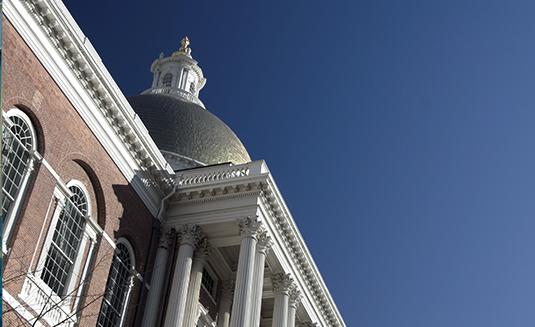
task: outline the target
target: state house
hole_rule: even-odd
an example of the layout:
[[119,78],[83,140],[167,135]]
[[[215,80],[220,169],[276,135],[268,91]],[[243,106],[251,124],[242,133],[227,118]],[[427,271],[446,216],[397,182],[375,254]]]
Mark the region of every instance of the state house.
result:
[[3,117],[2,164],[3,181],[1,209],[4,216],[2,247],[4,264],[3,279],[3,325],[8,326],[191,327],[195,326],[240,327],[287,327],[302,326],[345,327],[344,323],[265,161],[252,159],[236,134],[204,106],[200,94],[207,81],[195,58],[189,38],[184,38],[176,48],[138,70],[141,79],[149,64],[153,77],[142,94],[127,97],[121,92],[89,40],[60,0],[9,0],[3,2],[2,86]]

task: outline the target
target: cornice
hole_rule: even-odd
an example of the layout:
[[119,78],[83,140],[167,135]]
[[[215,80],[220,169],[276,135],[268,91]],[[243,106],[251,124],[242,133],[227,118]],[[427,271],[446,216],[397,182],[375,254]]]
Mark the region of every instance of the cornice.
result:
[[156,214],[161,196],[171,189],[173,173],[171,168],[157,148],[140,119],[135,113],[105,67],[92,45],[80,29],[62,2],[58,0],[8,0],[3,2],[3,11],[57,83],[122,172],[151,211]]

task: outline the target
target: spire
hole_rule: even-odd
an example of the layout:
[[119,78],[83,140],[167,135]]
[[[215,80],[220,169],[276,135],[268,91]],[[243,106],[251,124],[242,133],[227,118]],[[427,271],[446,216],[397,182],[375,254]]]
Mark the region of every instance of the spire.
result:
[[165,94],[178,97],[189,102],[192,102],[204,107],[203,103],[198,99],[200,90],[204,87],[206,80],[201,69],[198,65],[197,61],[192,58],[189,38],[186,35],[180,42],[180,47],[177,51],[173,52],[171,56],[167,57],[162,53],[159,58],[154,61],[151,67],[151,71],[154,75],[152,87],[142,93],[145,94],[150,93],[155,94]]

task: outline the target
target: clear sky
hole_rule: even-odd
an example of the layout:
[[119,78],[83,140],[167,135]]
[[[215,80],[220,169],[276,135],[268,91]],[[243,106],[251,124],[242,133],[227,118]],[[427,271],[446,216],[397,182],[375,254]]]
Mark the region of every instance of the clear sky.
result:
[[100,0],[84,1],[64,0],[125,94],[133,95],[149,87],[153,77],[148,68],[161,51],[168,54],[177,49],[183,34],[190,36],[192,53],[203,69],[208,81],[200,96],[208,109],[226,122],[238,134],[253,158],[266,160],[348,326],[385,327],[535,327],[535,82],[535,1],[299,1],[277,0],[266,1]]

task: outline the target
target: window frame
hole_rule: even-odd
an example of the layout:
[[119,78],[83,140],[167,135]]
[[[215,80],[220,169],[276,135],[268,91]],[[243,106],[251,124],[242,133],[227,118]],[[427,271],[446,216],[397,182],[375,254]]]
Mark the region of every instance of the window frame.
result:
[[[51,219],[45,219],[44,226],[48,225],[43,245],[40,250],[36,247],[37,263],[34,267],[32,258],[31,268],[25,279],[19,297],[36,312],[46,312],[41,318],[51,325],[55,325],[63,321],[67,325],[76,324],[79,318],[79,308],[86,287],[87,275],[97,247],[97,238],[100,233],[98,226],[91,217],[92,208],[89,193],[84,184],[77,180],[70,180],[67,184],[57,183],[52,199],[55,204]],[[85,222],[81,235],[80,243],[66,283],[65,296],[56,293],[42,278],[43,270],[53,239],[59,218],[67,200],[71,197],[70,186],[75,186],[82,190],[87,202],[87,212],[84,216]]]
[[[173,87],[174,74],[170,72],[166,72],[161,78],[161,86],[166,88],[170,88]],[[170,76],[170,80],[168,81],[165,79],[169,76]],[[166,84],[166,82],[169,82],[169,85]]]
[[24,111],[16,107],[12,107],[7,112],[2,111],[3,124],[2,128],[6,128],[10,129],[13,125],[11,117],[15,117],[19,118],[27,125],[30,132],[31,142],[31,149],[28,149],[29,153],[29,159],[22,177],[19,188],[4,218],[2,237],[2,252],[7,255],[9,251],[8,246],[9,242],[10,242],[16,221],[19,215],[22,203],[25,196],[27,194],[29,181],[32,174],[36,159],[39,157],[37,151],[37,134],[30,118]]
[[[85,215],[86,220],[81,232],[81,238],[75,258],[72,264],[71,270],[67,278],[65,294],[70,294],[76,285],[74,285],[76,281],[74,275],[79,273],[82,259],[81,253],[86,247],[89,240],[86,236],[86,231],[89,224],[88,217],[91,217],[91,203],[89,193],[84,184],[77,180],[70,180],[66,185],[67,189],[72,186],[79,188],[83,193],[86,199],[87,205],[87,212]],[[63,294],[57,294],[46,284],[42,278],[44,268],[50,249],[53,245],[53,239],[56,227],[59,221],[60,216],[67,200],[70,198],[71,194],[67,195],[63,194],[63,197],[59,200],[49,227],[49,231],[47,234],[45,243],[36,269],[37,273],[36,275],[44,282],[53,293],[63,300]]]
[[[114,255],[112,261],[106,281],[106,289],[109,289],[108,284],[113,263],[113,259],[115,259],[116,253],[116,247],[120,244],[124,245],[128,252],[129,257],[130,261],[129,271],[128,284],[125,296],[124,301],[120,310],[120,319],[119,323],[117,327],[122,327],[126,320],[127,313],[127,309],[129,305],[131,292],[133,288],[134,284],[134,277],[136,277],[135,260],[135,252],[130,242],[124,237],[120,237],[116,242],[116,246],[114,249]],[[97,317],[97,327],[100,316],[102,313],[103,304],[106,298],[106,294],[104,294],[98,316]]]

